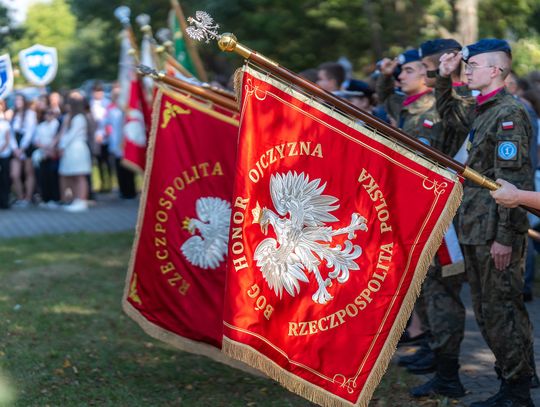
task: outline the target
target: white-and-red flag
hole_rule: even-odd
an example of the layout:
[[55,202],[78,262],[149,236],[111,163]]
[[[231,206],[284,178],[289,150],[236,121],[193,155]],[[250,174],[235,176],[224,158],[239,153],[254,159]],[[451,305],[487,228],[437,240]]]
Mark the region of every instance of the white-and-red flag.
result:
[[[437,254],[440,266],[449,266],[458,263],[463,262],[464,258],[454,225],[455,224],[451,223],[447,232],[446,232]],[[467,161],[468,155],[466,147],[468,141],[467,137],[453,159],[463,164]],[[451,274],[464,272],[464,268],[459,269],[454,269]],[[443,271],[443,276],[445,275],[445,271]]]
[[449,229],[445,234],[442,242],[437,253],[438,258],[441,266],[445,266],[461,262],[464,260],[463,255],[454,225],[451,222]]
[[424,277],[461,200],[462,188],[457,175],[400,146],[382,134],[318,102],[267,74],[245,66],[242,84],[240,135],[232,209],[224,324],[223,352],[263,371],[291,390],[322,405],[367,406],[392,356],[412,309]]
[[127,106],[123,131],[123,155],[122,164],[136,171],[141,172],[145,170],[147,144],[150,124],[151,122],[151,110],[147,103],[143,84],[141,78],[133,72],[131,78],[129,97]]

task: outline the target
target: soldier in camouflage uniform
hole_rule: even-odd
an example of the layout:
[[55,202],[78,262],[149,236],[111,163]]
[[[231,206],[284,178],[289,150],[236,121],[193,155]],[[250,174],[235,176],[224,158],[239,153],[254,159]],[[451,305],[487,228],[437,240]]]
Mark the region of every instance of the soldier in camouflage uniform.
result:
[[[439,394],[450,397],[462,397],[465,393],[459,378],[459,356],[460,346],[464,336],[465,314],[465,308],[460,297],[460,293],[465,273],[446,275],[436,257],[430,267],[423,283],[422,290],[416,307],[421,318],[430,331],[429,346],[435,356],[436,373],[432,379],[422,385],[412,388],[410,392],[413,397],[420,397]],[[438,39],[423,43],[419,50],[426,73],[425,84],[431,88],[435,87],[440,57],[444,54],[450,52],[458,53],[461,49],[461,45],[457,41],[450,39]],[[468,133],[468,129],[460,122],[455,124],[455,117],[451,115],[441,115],[441,124],[438,128],[442,134],[436,139],[441,142],[436,147],[442,152],[450,156],[454,156],[462,145]],[[459,82],[460,76],[459,68],[452,76],[454,90],[471,99],[470,92],[466,86]],[[414,371],[416,365],[422,366],[420,362],[408,366]]]
[[[392,117],[403,131],[429,145],[437,145],[440,141],[436,139],[441,134],[435,130],[439,125],[439,118],[435,108],[435,98],[431,89],[424,85],[424,71],[417,49],[404,52],[396,60],[384,59],[381,63],[381,73],[377,82],[377,92],[380,102],[383,103],[390,117]],[[394,87],[394,78],[393,74],[398,65],[401,65],[401,72],[398,77],[403,94],[396,93]]]
[[[418,49],[403,52],[396,60],[383,59],[380,69],[381,74],[377,82],[377,92],[380,102],[384,104],[388,114],[403,131],[427,144],[438,148],[442,147],[440,119],[435,107],[435,98],[431,89],[425,85],[425,72]],[[435,367],[433,353],[427,344],[422,344],[422,346],[414,355],[402,357],[398,363],[407,367],[412,373],[426,373],[432,371]],[[420,297],[415,309],[422,323],[424,329],[429,329],[428,319],[425,310],[424,303]],[[398,78],[403,93],[396,92],[394,88],[394,73],[397,68],[401,68]]]
[[[529,387],[532,370],[530,355],[532,348],[532,329],[522,296],[524,259],[528,226],[526,212],[520,208],[508,209],[497,205],[491,198],[488,190],[465,180],[463,200],[459,210],[459,236],[464,252],[466,272],[469,280],[476,319],[482,334],[496,358],[496,367],[500,373],[502,381],[499,392],[485,401],[472,403],[470,407],[533,407]],[[471,111],[471,128],[468,139],[468,167],[492,179],[501,178],[507,179],[522,189],[531,190],[533,186],[529,154],[529,141],[532,130],[526,110],[504,88],[504,80],[511,68],[511,52],[507,41],[491,39],[480,41],[463,49],[462,53],[466,66],[465,72],[469,88],[480,90],[475,109]],[[440,77],[448,77],[460,61],[458,56],[447,54],[441,57]],[[451,99],[450,82],[445,80],[447,88],[441,103],[448,105],[457,101]]]

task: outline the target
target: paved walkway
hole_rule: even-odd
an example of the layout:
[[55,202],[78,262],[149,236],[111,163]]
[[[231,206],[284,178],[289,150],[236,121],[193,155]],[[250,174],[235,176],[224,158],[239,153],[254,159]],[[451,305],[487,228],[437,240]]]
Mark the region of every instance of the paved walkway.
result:
[[[138,204],[138,200],[121,201],[110,195],[98,195],[96,202],[87,212],[79,213],[69,213],[59,210],[43,209],[35,207],[0,211],[0,239],[47,234],[54,234],[78,232],[111,232],[133,230],[136,223]],[[464,341],[462,345],[461,366],[461,378],[468,392],[464,398],[460,399],[456,406],[466,406],[475,401],[487,398],[498,390],[499,383],[496,378],[493,368],[494,359],[477,328],[471,305],[469,286],[465,285],[462,293],[467,309],[466,331]],[[540,368],[540,299],[536,299],[527,305],[532,322],[535,327],[535,347],[536,363]],[[533,389],[532,394],[535,404],[540,407],[540,389]],[[397,356],[411,350],[405,347],[399,349],[394,359],[397,364]],[[426,380],[430,377],[425,375]]]
[[58,209],[49,209],[32,206],[25,208],[12,208],[8,210],[0,210],[0,239],[4,238],[25,237],[47,234],[56,234],[80,232],[113,232],[133,230],[136,224],[138,205],[138,200],[124,200],[116,199],[114,194],[98,194],[96,200],[92,202],[89,210],[85,212],[71,213]]

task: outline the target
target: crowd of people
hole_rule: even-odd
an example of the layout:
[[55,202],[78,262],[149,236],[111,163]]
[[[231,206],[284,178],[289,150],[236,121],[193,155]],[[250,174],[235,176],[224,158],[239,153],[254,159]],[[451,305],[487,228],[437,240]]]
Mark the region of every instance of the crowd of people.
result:
[[72,90],[65,95],[55,92],[40,95],[36,100],[28,101],[22,93],[15,93],[13,106],[9,107],[4,100],[0,100],[0,210],[15,207],[24,208],[34,205],[71,212],[79,212],[88,210],[88,202],[93,194],[92,184],[92,167],[97,166],[101,193],[111,191],[114,184],[113,179],[116,175],[120,198],[129,199],[136,198],[135,173],[121,165],[124,114],[118,104],[120,91],[118,86],[113,86],[110,98],[106,97],[103,86],[97,82],[92,89],[92,94],[87,96],[80,90]]

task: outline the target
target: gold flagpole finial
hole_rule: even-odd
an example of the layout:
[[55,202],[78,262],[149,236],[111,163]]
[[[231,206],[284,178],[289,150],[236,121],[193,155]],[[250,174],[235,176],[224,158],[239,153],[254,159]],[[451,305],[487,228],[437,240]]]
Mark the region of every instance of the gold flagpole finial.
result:
[[[219,34],[218,31],[219,25],[215,23],[213,18],[206,11],[197,11],[194,18],[189,16],[187,20],[192,26],[186,28],[186,32],[190,38],[199,41],[203,40],[208,44],[212,39],[217,40],[219,46],[222,51],[231,52],[235,52],[244,58],[249,59],[255,52],[239,42],[234,34],[230,33]],[[277,66],[277,63],[261,55],[258,56],[273,65]]]
[[174,53],[174,44],[173,44],[171,31],[167,28],[161,28],[156,31],[156,32],[155,36],[169,54],[173,55]]
[[135,19],[140,28],[144,35],[146,35],[150,37],[152,37],[152,29],[150,23],[151,19],[149,15],[147,14],[140,14]]
[[130,18],[131,12],[129,7],[125,6],[119,6],[114,10],[114,14],[115,16],[120,22],[124,27],[130,26]]
[[164,54],[166,51],[165,47],[162,45],[160,45],[155,48],[155,50],[156,54],[160,55],[160,56]]

